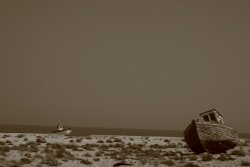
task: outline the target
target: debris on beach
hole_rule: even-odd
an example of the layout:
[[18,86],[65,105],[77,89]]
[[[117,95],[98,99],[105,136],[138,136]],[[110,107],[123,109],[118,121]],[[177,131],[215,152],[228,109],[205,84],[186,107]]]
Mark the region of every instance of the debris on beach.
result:
[[115,163],[113,166],[113,167],[124,166],[131,166],[132,164],[131,163],[123,162],[117,162],[119,163]]

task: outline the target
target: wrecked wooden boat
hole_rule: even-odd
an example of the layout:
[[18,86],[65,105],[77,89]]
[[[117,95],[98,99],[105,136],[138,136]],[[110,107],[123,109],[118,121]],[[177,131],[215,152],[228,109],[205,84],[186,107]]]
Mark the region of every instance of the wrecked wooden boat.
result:
[[213,109],[208,111],[207,111],[200,114],[200,116],[204,119],[202,120],[192,120],[191,124],[185,129],[184,133],[184,137],[187,144],[190,148],[190,149],[196,153],[201,153],[206,152],[213,153],[213,154],[225,152],[230,149],[235,147],[238,143],[239,142],[239,138],[237,132],[232,128],[228,126],[224,125],[224,122],[223,117],[217,110]]

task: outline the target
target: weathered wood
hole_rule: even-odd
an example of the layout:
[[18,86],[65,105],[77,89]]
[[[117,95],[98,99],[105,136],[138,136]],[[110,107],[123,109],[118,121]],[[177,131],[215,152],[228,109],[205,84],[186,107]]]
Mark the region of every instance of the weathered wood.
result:
[[191,124],[188,126],[184,132],[184,136],[187,143],[190,148],[196,153],[208,152],[213,153],[218,153],[225,152],[225,151],[234,147],[238,144],[239,140],[238,136],[235,130],[228,126],[212,122],[198,121],[193,120]]

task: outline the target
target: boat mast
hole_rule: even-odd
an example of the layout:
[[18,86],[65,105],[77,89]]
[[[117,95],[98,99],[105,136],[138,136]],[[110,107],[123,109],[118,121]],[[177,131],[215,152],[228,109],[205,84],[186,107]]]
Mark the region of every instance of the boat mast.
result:
[[63,126],[61,122],[60,120],[57,126],[58,131],[59,130],[63,130]]

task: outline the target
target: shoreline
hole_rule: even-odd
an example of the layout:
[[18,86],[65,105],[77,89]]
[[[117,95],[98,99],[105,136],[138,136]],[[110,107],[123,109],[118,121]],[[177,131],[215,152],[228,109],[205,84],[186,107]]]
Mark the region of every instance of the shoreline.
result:
[[[70,127],[73,131],[72,136],[77,136],[98,135],[115,135],[136,136],[152,136],[173,137],[183,137],[183,131],[179,130],[174,130],[144,129],[138,129],[118,128],[108,128],[88,127]],[[51,131],[55,129],[55,126],[43,126],[23,125],[0,125],[0,133],[42,133],[44,134],[51,133]],[[250,133],[238,133],[241,139],[242,138],[246,138],[250,139]]]

